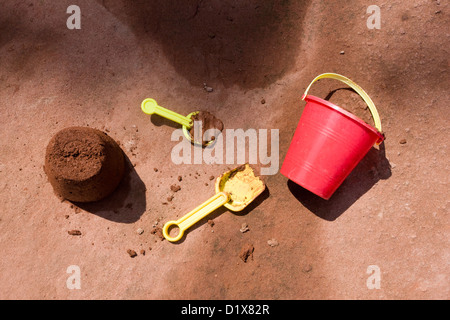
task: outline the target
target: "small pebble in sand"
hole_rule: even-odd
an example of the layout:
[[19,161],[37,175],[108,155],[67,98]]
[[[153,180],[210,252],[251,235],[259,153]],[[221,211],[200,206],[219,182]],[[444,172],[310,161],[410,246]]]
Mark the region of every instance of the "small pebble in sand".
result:
[[213,88],[206,85],[208,84],[204,83],[203,86],[204,84],[204,90],[208,92],[213,92]]
[[279,243],[278,242],[276,239],[271,239],[267,241],[268,245],[272,247],[278,246]]
[[307,264],[302,267],[302,272],[307,273],[311,272],[313,268],[311,265]]
[[407,143],[406,139],[402,139],[398,142],[401,144],[406,144]]
[[241,233],[245,233],[245,232],[249,231],[249,228],[247,223],[243,223],[241,226],[240,231]]
[[242,248],[240,252],[239,256],[244,262],[248,262],[247,261],[250,256],[253,259],[254,246],[251,244],[245,244]]
[[137,254],[134,250],[130,249],[128,249],[127,252],[131,258],[133,258],[137,256]]
[[177,192],[182,189],[181,188],[179,185],[171,185],[170,189],[174,192]]
[[152,234],[156,235],[161,241],[165,239],[162,231],[162,228],[158,227],[154,227],[150,232]]
[[143,234],[144,230],[142,228],[138,228],[137,231],[137,232],[139,235]]
[[75,236],[79,236],[81,235],[81,231],[79,230],[71,230],[67,232],[69,233],[67,234]]

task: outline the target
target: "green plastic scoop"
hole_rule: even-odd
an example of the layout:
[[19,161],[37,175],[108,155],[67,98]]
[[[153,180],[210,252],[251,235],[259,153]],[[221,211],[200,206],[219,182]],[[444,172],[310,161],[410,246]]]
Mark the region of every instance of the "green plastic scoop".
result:
[[192,125],[192,121],[190,115],[186,116],[181,115],[175,112],[160,106],[157,103],[154,99],[148,98],[141,103],[141,108],[143,112],[150,115],[155,114],[161,116],[177,123],[188,129],[190,129]]
[[[141,108],[143,112],[149,115],[156,114],[163,117],[182,125],[183,133],[186,138],[193,143],[197,145],[202,145],[202,141],[194,141],[189,132],[193,126],[193,122],[192,117],[198,114],[200,111],[195,111],[191,113],[186,116],[184,116],[161,106],[159,106],[155,100],[151,98],[146,98],[141,104]],[[214,143],[213,139],[206,144],[210,145]]]

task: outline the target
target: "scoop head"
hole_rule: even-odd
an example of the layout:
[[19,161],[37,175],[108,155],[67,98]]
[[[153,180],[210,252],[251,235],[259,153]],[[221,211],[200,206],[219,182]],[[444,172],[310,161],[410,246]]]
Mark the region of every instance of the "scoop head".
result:
[[215,188],[216,193],[220,192],[224,192],[230,195],[230,200],[223,205],[230,210],[235,211],[241,211],[247,206],[265,190],[265,183],[256,175],[248,163],[224,173],[216,179]]
[[144,100],[143,101],[141,104],[141,108],[143,112],[150,115],[155,113],[156,109],[158,105],[156,101],[154,99],[148,98]]

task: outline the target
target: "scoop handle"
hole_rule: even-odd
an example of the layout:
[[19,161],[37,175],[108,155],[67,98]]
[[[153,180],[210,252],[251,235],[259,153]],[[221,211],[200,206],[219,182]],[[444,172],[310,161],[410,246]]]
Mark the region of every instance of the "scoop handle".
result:
[[[168,221],[164,226],[162,231],[165,238],[169,241],[174,242],[179,241],[182,237],[185,231],[212,212],[226,203],[230,200],[230,194],[223,192],[219,192],[181,218],[175,221]],[[174,237],[169,236],[169,229],[171,226],[175,226],[179,228],[179,233]]]
[[192,122],[190,118],[184,116],[163,107],[159,106],[155,100],[150,98],[146,98],[141,104],[141,108],[143,112],[150,115],[152,114],[156,114],[163,117],[182,125],[190,129],[192,124]]

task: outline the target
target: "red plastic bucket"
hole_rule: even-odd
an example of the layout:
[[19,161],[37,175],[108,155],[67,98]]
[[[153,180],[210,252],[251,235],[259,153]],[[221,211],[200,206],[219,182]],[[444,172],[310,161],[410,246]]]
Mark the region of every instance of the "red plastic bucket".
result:
[[[381,129],[381,125],[378,113],[372,101],[362,88],[346,77],[331,72],[317,76],[310,84],[302,98],[306,104],[280,171],[287,178],[324,199],[328,200],[374,144],[380,144],[384,139]],[[324,78],[331,78],[344,82],[355,90],[366,102],[373,116],[376,128],[369,125],[351,113],[325,100],[307,94],[309,89],[314,82]]]

